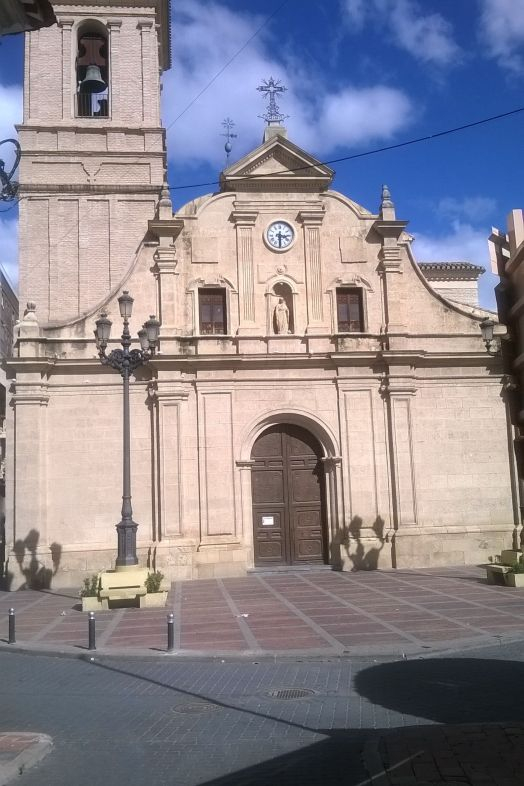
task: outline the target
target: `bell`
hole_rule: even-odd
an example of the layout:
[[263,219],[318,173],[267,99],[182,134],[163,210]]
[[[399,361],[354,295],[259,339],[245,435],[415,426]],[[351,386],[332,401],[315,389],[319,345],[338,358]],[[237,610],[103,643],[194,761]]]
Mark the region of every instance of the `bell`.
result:
[[86,71],[86,75],[80,84],[80,93],[97,94],[106,90],[107,86],[102,78],[99,66],[95,65],[88,65]]

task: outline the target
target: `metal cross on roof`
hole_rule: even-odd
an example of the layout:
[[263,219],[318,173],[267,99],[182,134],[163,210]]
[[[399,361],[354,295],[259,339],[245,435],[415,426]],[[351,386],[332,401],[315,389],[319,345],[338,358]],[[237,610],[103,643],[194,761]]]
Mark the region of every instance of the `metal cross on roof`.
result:
[[276,80],[272,77],[268,80],[263,80],[263,84],[257,87],[256,89],[263,94],[264,98],[269,98],[268,108],[266,114],[258,117],[265,120],[268,125],[279,124],[289,116],[281,114],[275,98],[276,94],[282,94],[288,89],[280,83],[280,80]]
[[222,120],[222,125],[225,129],[225,133],[220,134],[225,137],[227,140],[224,147],[226,154],[226,163],[230,162],[229,161],[229,157],[232,149],[231,139],[237,138],[238,134],[232,133],[232,129],[236,124],[228,117],[223,121]]

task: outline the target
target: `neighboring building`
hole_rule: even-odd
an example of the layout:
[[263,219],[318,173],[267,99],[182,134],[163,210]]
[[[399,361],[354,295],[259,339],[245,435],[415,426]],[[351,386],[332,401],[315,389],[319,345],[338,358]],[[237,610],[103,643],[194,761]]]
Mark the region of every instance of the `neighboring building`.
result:
[[430,282],[435,290],[446,299],[473,307],[479,307],[478,292],[478,279],[486,270],[482,267],[464,261],[460,262],[420,262],[419,266],[426,280]]
[[514,443],[518,481],[520,492],[520,511],[521,525],[524,520],[524,276],[524,210],[516,209],[509,214],[507,221],[507,233],[493,228],[489,240],[492,272],[500,277],[500,282],[495,289],[499,319],[501,323],[507,327],[507,340],[497,340],[501,355],[502,366],[507,375],[506,381],[510,418],[515,430]]
[[5,492],[6,470],[6,413],[7,391],[8,384],[4,366],[4,360],[11,357],[13,353],[13,345],[14,325],[18,317],[18,300],[5,273],[0,264],[0,585],[3,577],[2,569],[5,562]]
[[[158,566],[170,579],[240,575],[250,568],[327,563],[343,569],[437,565],[485,561],[511,543],[516,522],[506,412],[500,396],[501,369],[498,360],[486,355],[478,327],[487,312],[443,299],[423,276],[412,255],[410,239],[385,187],[376,214],[330,188],[334,172],[287,139],[285,129],[270,124],[261,146],[222,172],[219,192],[197,198],[173,215],[168,189],[163,186],[165,155],[159,112],[158,66],[169,67],[168,8],[163,0],[122,1],[96,7],[86,0],[75,5],[55,5],[59,26],[28,36],[21,168],[20,287],[24,309],[12,369],[17,376],[13,407],[17,433],[8,475],[13,502],[9,525],[11,587],[40,582],[69,587],[114,561],[120,498],[122,384],[119,376],[99,363],[92,331],[101,310],[109,312],[115,338],[120,332],[117,299],[124,288],[134,296],[133,334],[153,311],[162,319],[160,353],[131,386],[133,504],[141,560]],[[75,89],[87,79],[84,51],[93,45],[98,60],[96,77],[106,93],[88,101]]]

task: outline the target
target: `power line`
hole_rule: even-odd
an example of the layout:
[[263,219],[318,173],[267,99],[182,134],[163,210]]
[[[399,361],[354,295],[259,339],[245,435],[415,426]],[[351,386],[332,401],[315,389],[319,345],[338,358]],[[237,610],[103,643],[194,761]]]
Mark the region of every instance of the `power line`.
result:
[[247,47],[261,31],[287,4],[290,0],[284,0],[262,23],[240,48],[236,52],[219,70],[180,113],[170,124],[166,129],[166,133],[191,107],[209,88],[227,68]]
[[[485,118],[442,131],[409,140],[359,153],[319,162],[319,165],[327,165],[339,163],[380,153],[435,139],[510,116],[524,111],[524,106],[510,111]],[[220,181],[216,180],[207,182],[178,186],[169,186],[170,191],[218,185]],[[311,169],[311,164],[291,169],[284,169],[271,173],[271,176],[298,172],[299,171]],[[236,182],[255,180],[267,176],[254,174],[239,178]]]

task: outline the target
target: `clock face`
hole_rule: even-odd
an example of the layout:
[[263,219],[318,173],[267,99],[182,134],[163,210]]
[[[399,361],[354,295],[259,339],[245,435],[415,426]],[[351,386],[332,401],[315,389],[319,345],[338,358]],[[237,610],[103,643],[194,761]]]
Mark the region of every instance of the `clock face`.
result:
[[294,230],[291,225],[284,221],[275,221],[270,224],[266,231],[266,236],[267,242],[271,248],[280,251],[285,250],[290,247],[293,242],[295,235]]

